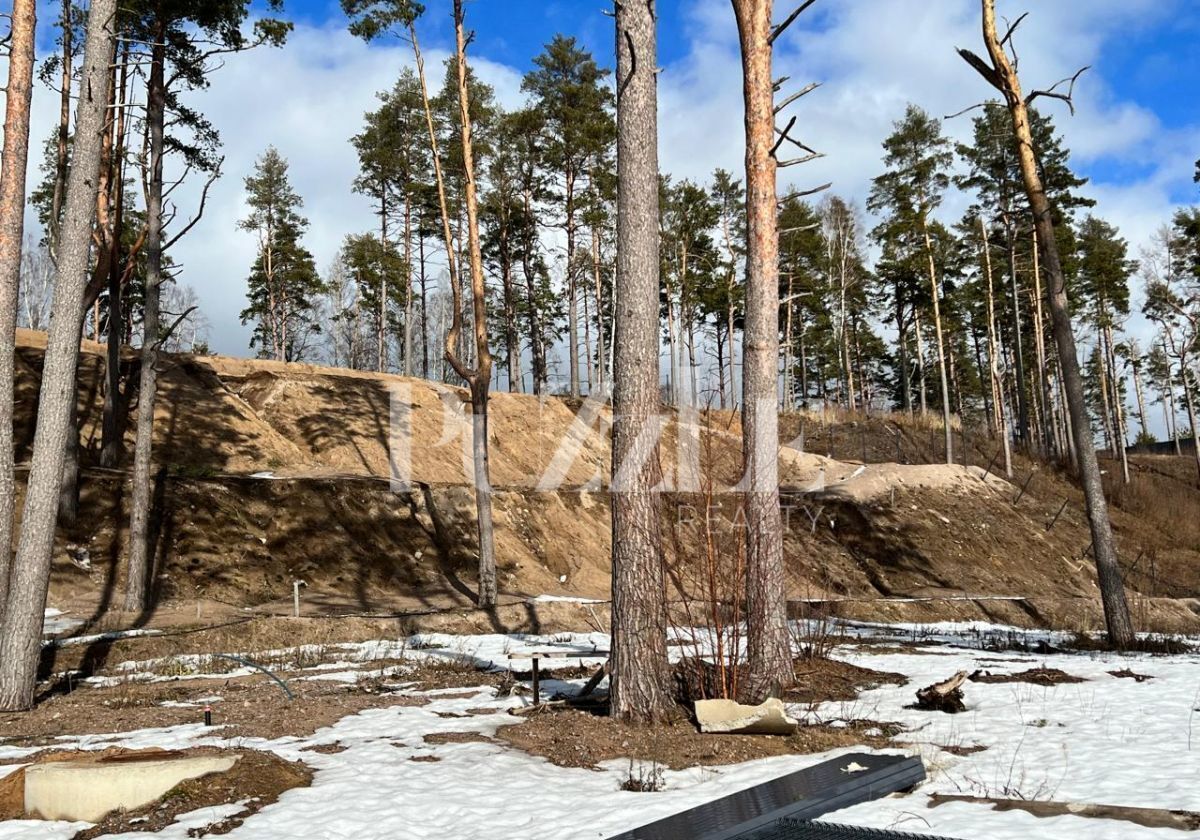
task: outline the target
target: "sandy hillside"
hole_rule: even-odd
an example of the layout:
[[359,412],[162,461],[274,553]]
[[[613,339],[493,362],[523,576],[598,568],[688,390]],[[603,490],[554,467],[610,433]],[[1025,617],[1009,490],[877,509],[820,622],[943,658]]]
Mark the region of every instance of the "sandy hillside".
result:
[[[157,522],[160,596],[165,602],[205,598],[246,605],[287,604],[292,579],[305,579],[311,595],[336,608],[371,610],[468,603],[474,583],[474,502],[465,442],[470,430],[465,390],[420,380],[314,366],[179,355],[163,359],[154,451],[163,471]],[[843,599],[842,610],[916,618],[985,616],[1017,623],[1094,623],[1096,588],[1085,550],[1089,542],[1078,489],[1052,467],[1018,457],[1011,482],[997,475],[995,440],[963,438],[957,465],[944,464],[929,429],[906,418],[851,418],[798,414],[782,418],[780,466],[792,598]],[[491,401],[490,438],[502,590],[511,596],[566,595],[607,597],[610,524],[604,478],[609,460],[606,408],[500,392]],[[1146,458],[1134,462],[1139,479],[1130,489],[1114,488],[1115,523],[1131,586],[1158,601],[1154,614],[1172,627],[1195,619],[1188,599],[1200,589],[1200,524],[1167,529],[1162,521],[1188,522],[1173,512],[1200,506],[1192,477],[1172,459]],[[87,470],[99,446],[103,346],[88,343],[80,360],[80,413],[84,445],[83,514],[77,527],[60,538],[54,590],[66,599],[99,607],[110,596],[124,552],[127,483],[117,474]],[[671,557],[696,557],[706,541],[690,522],[707,501],[729,509],[740,468],[740,427],[730,413],[714,411],[688,421],[668,414],[659,449],[666,487],[676,491],[663,513]],[[18,343],[18,459],[29,456],[44,337],[23,332]],[[389,454],[412,480],[404,489],[389,487]],[[735,552],[736,533],[717,537],[721,551]]]

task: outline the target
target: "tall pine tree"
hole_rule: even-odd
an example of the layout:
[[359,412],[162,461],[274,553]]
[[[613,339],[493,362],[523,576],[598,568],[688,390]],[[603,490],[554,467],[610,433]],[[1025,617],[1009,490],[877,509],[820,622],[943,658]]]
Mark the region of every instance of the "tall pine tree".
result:
[[309,221],[299,214],[303,201],[290,185],[287,162],[274,147],[269,147],[257,161],[254,172],[244,180],[250,214],[239,223],[239,227],[254,234],[258,242],[257,255],[248,278],[248,305],[240,315],[243,324],[253,322],[255,326],[250,346],[258,347],[259,356],[280,361],[298,361],[304,359],[320,329],[315,316],[315,305],[323,291],[323,285],[310,252],[300,242]]

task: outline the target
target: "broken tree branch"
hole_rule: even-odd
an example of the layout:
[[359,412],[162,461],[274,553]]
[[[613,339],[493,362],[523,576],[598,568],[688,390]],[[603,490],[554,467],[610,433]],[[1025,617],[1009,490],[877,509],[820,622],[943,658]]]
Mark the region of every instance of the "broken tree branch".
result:
[[804,96],[821,86],[820,82],[812,82],[797,92],[789,96],[781,103],[774,108],[774,113],[778,114],[794,102]]
[[958,54],[984,78],[992,87],[1003,92],[1004,90],[1002,82],[999,75],[996,70],[977,55],[969,49],[961,48],[957,48]]
[[778,202],[781,204],[794,199],[811,196],[832,188],[832,182],[828,182],[820,186],[804,190],[793,191]]
[[948,120],[956,118],[978,109],[986,107],[987,103],[985,102],[980,102],[967,107],[953,114],[947,115],[943,117],[943,120]]
[[181,238],[196,226],[203,216],[205,209],[210,189],[214,183],[220,176],[224,158],[221,158],[213,169],[202,190],[201,198],[195,216],[174,236],[169,239],[163,246],[163,252],[167,251]]
[[814,4],[816,0],[805,0],[783,22],[774,27],[768,39],[769,46],[805,11]]
[[776,131],[780,136],[769,152],[769,156],[774,157],[784,141],[788,139],[788,133],[797,121],[797,117],[793,116],[789,121],[786,127],[781,130],[776,127]]
[[1025,12],[1018,17],[1015,21],[1010,24],[1000,43],[1002,47],[1010,42],[1017,29],[1025,19],[1029,13]]
[[[1081,75],[1090,68],[1090,64],[1081,68],[1072,76],[1060,80],[1053,85],[1049,89],[1032,91],[1025,99],[1025,105],[1029,106],[1033,101],[1040,97],[1059,99],[1067,104],[1071,114],[1075,114],[1073,99],[1073,93],[1076,82]],[[1056,91],[1060,86],[1069,83],[1068,91],[1064,93]]]

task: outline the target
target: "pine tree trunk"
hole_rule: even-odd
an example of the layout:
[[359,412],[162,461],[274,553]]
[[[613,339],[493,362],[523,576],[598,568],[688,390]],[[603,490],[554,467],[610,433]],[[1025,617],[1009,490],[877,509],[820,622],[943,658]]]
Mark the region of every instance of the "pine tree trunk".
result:
[[1012,313],[1014,329],[1015,361],[1016,380],[1015,384],[1017,408],[1017,433],[1022,445],[1027,447],[1029,435],[1029,412],[1027,402],[1026,376],[1024,360],[1023,333],[1020,314],[1019,287],[1015,260],[1016,256],[1015,240],[1010,236],[1009,243],[1009,263],[1012,300]]
[[25,188],[29,141],[36,24],[36,5],[34,0],[17,0],[12,7],[2,162],[0,169],[0,627],[3,623],[10,575],[15,508],[14,445],[13,428],[15,341],[22,246],[24,239]]
[[1197,426],[1197,412],[1195,404],[1196,395],[1194,385],[1191,380],[1189,361],[1187,354],[1181,354],[1181,378],[1183,386],[1188,418],[1192,436],[1193,448],[1193,455],[1197,465],[1198,473],[1200,475],[1200,430]]
[[464,31],[463,0],[454,0],[459,96],[469,254],[471,274],[473,327],[475,342],[475,368],[470,381],[473,417],[473,451],[479,543],[478,602],[481,607],[494,607],[497,595],[492,496],[488,455],[488,405],[492,363],[487,330],[486,289],[483,270],[478,218],[476,185],[467,79],[466,35]]
[[[110,244],[112,252],[109,260],[108,293],[108,316],[105,371],[106,381],[102,419],[100,466],[115,469],[121,461],[127,409],[122,388],[121,363],[122,337],[124,333],[123,290],[126,279],[126,267],[121,260],[124,223],[124,155],[125,149],[127,88],[130,47],[127,41],[123,49],[118,81],[120,106],[116,118],[112,184],[114,192],[113,227]],[[127,257],[127,263],[132,264],[134,257],[132,253]]]
[[125,409],[121,386],[121,336],[123,331],[122,318],[122,293],[119,272],[114,268],[110,273],[108,291],[109,309],[106,339],[106,360],[105,367],[106,385],[102,416],[102,434],[100,466],[114,470],[119,464],[123,447],[123,414]]
[[576,233],[574,215],[574,174],[569,168],[566,177],[565,204],[566,219],[565,223],[567,240],[566,245],[566,290],[568,302],[568,331],[569,343],[568,352],[570,372],[569,381],[570,394],[574,399],[580,396],[578,291],[575,276],[574,254]]
[[1106,325],[1105,330],[1106,361],[1109,371],[1109,381],[1112,395],[1113,415],[1118,450],[1117,454],[1121,463],[1124,484],[1130,484],[1130,479],[1127,449],[1128,445],[1125,416],[1125,395],[1121,387],[1116,367],[1116,359],[1113,336],[1113,331],[1111,325]]
[[[463,0],[453,0],[456,41],[457,78],[463,159],[464,197],[467,231],[467,253],[471,272],[472,314],[474,342],[474,368],[463,362],[458,347],[463,324],[461,273],[451,259],[449,269],[454,312],[452,325],[446,336],[445,358],[459,376],[469,383],[472,407],[472,445],[479,547],[478,582],[478,605],[484,608],[494,608],[497,596],[492,495],[488,454],[488,405],[492,366],[487,331],[486,290],[483,272],[478,218],[464,23]],[[417,57],[432,151],[434,158],[448,255],[452,253],[449,222],[440,167],[436,162],[438,154],[436,137],[424,81],[424,72],[414,31],[409,29]]]
[[729,300],[725,313],[726,321],[727,356],[728,376],[729,402],[731,409],[736,401],[734,395],[736,391],[736,359],[735,334],[734,276],[731,271],[729,279],[727,292]]
[[421,231],[418,235],[418,249],[419,271],[421,318],[422,377],[428,379],[430,375],[428,329],[428,296],[426,266],[424,224],[424,212],[422,209],[418,226]]
[[[377,370],[381,373],[386,372],[388,359],[386,339],[388,281],[386,272],[381,265],[376,344],[377,342]],[[385,186],[381,194],[380,215],[380,241],[382,248],[382,254],[386,254],[388,245],[388,206]]]
[[947,464],[953,464],[953,431],[951,425],[950,391],[948,382],[946,352],[940,308],[940,290],[931,240],[926,217],[922,211],[921,221],[928,262],[938,356],[943,417],[945,458]]
[[1042,396],[1043,410],[1043,437],[1047,442],[1054,440],[1056,453],[1061,458],[1063,448],[1059,441],[1059,436],[1056,422],[1057,402],[1054,398],[1047,370],[1047,356],[1045,344],[1045,330],[1042,304],[1043,298],[1041,281],[1039,245],[1035,229],[1032,240],[1034,291],[1034,332],[1039,385]]
[[166,84],[165,73],[165,47],[159,45],[165,37],[165,26],[161,20],[156,26],[155,45],[151,50],[146,112],[149,160],[146,175],[147,218],[146,253],[146,276],[143,309],[143,330],[133,471],[129,549],[124,611],[143,612],[148,606],[151,584],[152,549],[150,537],[150,525],[154,478],[152,474],[152,447],[154,416],[157,391],[157,362],[161,337],[160,308],[163,250],[163,157],[165,149]]
[[1010,436],[1010,429],[1008,421],[1008,412],[1001,375],[998,365],[998,352],[997,348],[993,276],[986,224],[981,215],[979,222],[985,261],[985,268],[987,287],[988,335],[991,383],[997,411],[997,420],[1003,447],[1006,478],[1013,478]]
[[897,290],[896,316],[901,380],[901,393],[904,409],[911,418],[913,414],[913,408],[911,374],[909,367],[907,327],[907,323],[904,318],[904,307]]
[[1093,550],[1110,643],[1121,649],[1131,648],[1136,639],[1128,607],[1099,467],[1091,433],[1070,313],[1065,278],[1054,233],[1054,222],[1036,158],[1028,111],[1018,77],[996,31],[995,0],[981,0],[983,13],[983,32],[999,85],[1011,114],[1021,171],[1042,249],[1043,264],[1048,278],[1047,300],[1051,313],[1054,333],[1091,532]]
[[413,353],[413,340],[412,333],[414,302],[414,282],[412,267],[412,198],[410,193],[405,191],[404,227],[406,284],[404,331],[403,341],[404,345],[404,363],[403,370],[405,376],[413,376],[413,369],[412,359]]
[[679,406],[677,348],[674,312],[674,303],[668,287],[666,295],[666,304],[668,351],[668,385],[669,403],[673,406]]
[[725,331],[721,322],[717,321],[714,326],[715,341],[717,360],[719,405],[723,410],[727,405],[727,395],[725,365],[725,354],[727,341]]
[[594,225],[591,234],[591,242],[597,329],[597,380],[601,394],[606,393],[607,385],[606,364],[607,352],[605,337],[605,322],[603,308],[603,291],[600,249],[600,225]]
[[534,249],[536,240],[535,211],[532,186],[527,183],[523,189],[523,218],[522,254],[521,258],[528,302],[528,315],[530,335],[532,375],[532,390],[535,395],[542,396],[548,377],[544,332],[541,317],[541,306],[538,293]]
[[62,49],[60,73],[60,98],[59,121],[56,137],[55,177],[51,203],[50,222],[47,234],[51,256],[57,262],[60,216],[68,177],[70,129],[70,116],[74,63],[74,45],[72,15],[74,0],[61,0],[61,18],[59,23],[62,39]]
[[503,221],[501,248],[501,273],[503,288],[505,343],[505,349],[507,360],[507,373],[510,391],[518,392],[523,391],[520,372],[520,342],[517,325],[517,299],[513,276],[512,255],[510,239],[510,220],[505,209]]
[[91,0],[82,79],[88,95],[80,98],[77,114],[73,164],[68,179],[55,279],[53,308],[42,377],[33,452],[19,542],[12,575],[3,631],[0,635],[0,712],[29,709],[33,703],[50,569],[65,442],[69,433],[70,403],[76,397],[74,375],[80,348],[82,326],[80,317],[86,285],[98,175],[113,52],[112,22],[115,15],[116,0]]
[[592,394],[593,384],[593,378],[591,330],[592,326],[591,315],[591,298],[585,285],[577,284],[578,293],[582,299],[583,307],[583,347],[585,382],[588,394]]
[[616,6],[618,211],[614,338],[612,464],[612,577],[611,716],[622,721],[650,722],[665,718],[671,707],[667,678],[666,613],[659,516],[654,488],[658,480],[656,425],[658,421],[659,230],[656,61],[656,26],[653,3],[621,3]]
[[[59,504],[58,523],[67,528],[73,527],[77,522],[79,503],[79,441],[78,394],[70,407],[69,425],[70,429],[64,444],[63,473],[59,493]],[[77,369],[72,376],[72,381],[77,380]],[[81,334],[83,321],[81,316]]]
[[1177,424],[1177,408],[1175,402],[1174,385],[1166,342],[1164,338],[1161,345],[1164,356],[1167,360],[1166,365],[1164,391],[1168,408],[1168,421],[1167,425],[1174,447],[1175,456],[1183,456]]
[[1135,394],[1138,405],[1139,426],[1141,430],[1140,435],[1144,440],[1150,438],[1150,433],[1148,427],[1148,421],[1141,367],[1141,361],[1131,341],[1130,352],[1130,360],[1134,382]]
[[928,414],[928,408],[926,370],[925,357],[922,326],[919,313],[914,306],[914,320],[915,346],[918,362],[919,395],[920,413],[923,418]]
[[790,408],[793,404],[792,348],[793,344],[794,304],[792,298],[794,291],[794,279],[793,274],[790,270],[787,274],[786,289],[786,310],[784,330],[783,354],[784,358],[783,367],[783,390],[782,405],[786,408]]
[[732,0],[739,32],[744,82],[746,193],[748,243],[743,364],[743,436],[747,550],[747,658],[749,697],[753,702],[778,693],[794,681],[787,616],[778,474],[778,396],[779,333],[778,238],[775,145],[775,123],[772,69],[772,2],[768,0]]

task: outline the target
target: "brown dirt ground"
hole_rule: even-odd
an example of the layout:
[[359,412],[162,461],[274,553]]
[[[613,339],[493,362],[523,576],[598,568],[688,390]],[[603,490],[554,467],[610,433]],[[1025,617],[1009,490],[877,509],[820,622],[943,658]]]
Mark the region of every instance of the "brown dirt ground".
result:
[[785,699],[790,702],[813,704],[835,701],[851,701],[856,699],[862,691],[873,689],[885,684],[905,685],[909,679],[902,674],[878,671],[831,659],[809,659],[798,661],[796,671],[796,685],[786,693]]
[[1139,683],[1153,679],[1153,675],[1148,675],[1136,673],[1128,668],[1108,672],[1111,676],[1119,678],[1133,679]]
[[211,703],[216,733],[227,737],[259,737],[271,739],[287,736],[303,737],[364,709],[400,705],[424,705],[425,698],[380,694],[371,680],[357,686],[325,681],[288,681],[295,698],[289,702],[278,686],[266,678],[257,676],[222,681],[218,679],[172,681],[138,684],[133,682],[105,688],[85,688],[45,698],[29,712],[0,714],[0,743],[22,747],[50,744],[59,736],[114,733],[203,722],[203,704],[188,707],[162,706],[163,702],[193,702],[201,697],[220,696],[223,700]]
[[[497,738],[562,766],[591,767],[613,758],[628,758],[654,762],[675,769],[696,765],[729,764],[775,755],[816,752],[857,744],[886,747],[889,736],[899,730],[894,725],[869,721],[851,721],[847,726],[801,726],[793,736],[730,736],[699,733],[682,705],[674,719],[652,728],[634,726],[613,720],[602,713],[603,707],[588,710],[549,706],[525,713],[526,722],[500,728]],[[813,704],[828,701],[854,700],[860,691],[886,683],[905,684],[904,675],[870,670],[838,661],[817,658],[796,661],[797,686],[786,694],[786,701]],[[873,727],[882,730],[886,735],[866,735]]]
[[[713,735],[701,733],[684,717],[652,727],[638,727],[579,710],[547,707],[545,711],[530,715],[524,723],[501,727],[497,733],[497,738],[534,755],[540,756],[559,766],[593,768],[605,760],[626,759],[653,762],[672,769],[681,769],[698,765],[722,765],[781,755],[815,753],[837,748],[864,744],[881,748],[892,745],[887,735],[895,732],[888,725],[868,721],[854,722],[845,727],[803,726],[792,736]],[[885,735],[867,735],[866,731],[875,728],[882,730]]]
[[110,686],[90,687],[64,682],[37,703],[33,710],[22,713],[0,713],[0,742],[16,746],[34,746],[52,743],[56,736],[117,733],[146,728],[195,723],[203,721],[203,703],[192,706],[163,706],[163,702],[194,703],[203,697],[220,696],[222,700],[212,703],[213,721],[222,735],[273,739],[285,736],[304,737],[343,718],[368,708],[427,704],[426,697],[394,694],[390,690],[400,683],[414,683],[417,691],[499,684],[502,676],[477,670],[471,663],[442,660],[424,663],[397,677],[380,677],[381,669],[394,661],[376,661],[360,666],[361,679],[352,684],[329,681],[287,679],[297,672],[279,670],[296,699],[289,701],[276,683],[261,675],[225,679],[178,679],[145,683],[129,681]]
[[1069,674],[1059,669],[1039,667],[1015,673],[994,674],[978,671],[968,676],[972,682],[997,684],[1023,682],[1043,686],[1087,682],[1086,678]]

